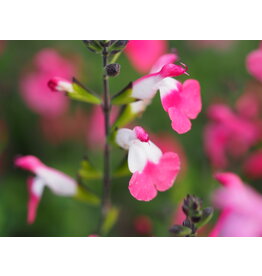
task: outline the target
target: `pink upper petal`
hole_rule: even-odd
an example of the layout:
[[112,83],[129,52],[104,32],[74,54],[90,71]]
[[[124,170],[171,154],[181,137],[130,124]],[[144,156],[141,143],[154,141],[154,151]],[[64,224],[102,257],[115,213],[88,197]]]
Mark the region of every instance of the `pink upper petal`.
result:
[[16,158],[15,161],[15,166],[19,167],[23,169],[28,170],[34,173],[36,172],[36,170],[40,168],[45,166],[38,158],[34,156],[28,155],[29,156],[24,156]]
[[191,128],[191,123],[188,117],[178,109],[176,108],[169,108],[168,111],[169,116],[172,122],[172,128],[180,134],[182,134],[188,132]]
[[262,81],[262,49],[258,49],[250,53],[247,57],[246,63],[247,65],[247,69],[252,76],[256,78],[260,81]]
[[166,52],[167,46],[167,41],[159,40],[130,40],[127,45],[125,52],[130,60],[132,64],[138,72],[143,73],[147,73],[160,56],[162,55]]
[[150,72],[150,73],[154,73],[158,72],[162,69],[164,65],[169,64],[175,63],[178,59],[178,56],[176,54],[172,54],[173,53],[169,54],[166,54],[160,57],[153,66]]

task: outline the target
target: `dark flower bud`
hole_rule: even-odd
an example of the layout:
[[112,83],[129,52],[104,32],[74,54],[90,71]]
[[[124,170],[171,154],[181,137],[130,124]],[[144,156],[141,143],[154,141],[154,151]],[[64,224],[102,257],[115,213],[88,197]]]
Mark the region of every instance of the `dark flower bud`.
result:
[[184,213],[188,216],[197,218],[201,216],[202,212],[202,200],[199,198],[193,195],[187,195],[187,196],[184,200],[182,208]]
[[168,230],[176,236],[178,237],[182,237],[189,236],[192,232],[193,231],[189,228],[185,226],[179,225],[174,225]]
[[110,64],[105,67],[106,74],[111,77],[115,77],[115,76],[119,75],[120,71],[120,64],[116,63],[112,63],[114,64]]
[[92,52],[97,53],[101,53],[102,51],[102,46],[97,42],[99,41],[93,40],[85,40],[83,41],[88,49]]
[[111,54],[113,53],[115,54],[123,50],[126,46],[128,42],[128,40],[115,40],[115,42],[110,46],[110,50]]
[[214,210],[213,207],[208,207],[204,209],[203,209],[201,218],[199,222],[197,223],[197,227],[201,227],[207,224],[211,219],[213,215]]

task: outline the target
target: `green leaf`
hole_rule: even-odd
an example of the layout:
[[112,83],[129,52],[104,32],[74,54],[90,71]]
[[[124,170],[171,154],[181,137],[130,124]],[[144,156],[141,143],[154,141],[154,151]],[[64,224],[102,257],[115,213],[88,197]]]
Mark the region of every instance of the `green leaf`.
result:
[[87,88],[77,80],[74,77],[73,79],[73,86],[74,92],[67,93],[67,94],[71,99],[89,103],[96,104],[101,104],[101,100],[94,92]]
[[196,224],[197,228],[199,228],[207,224],[211,219],[213,215],[214,211],[213,207],[208,207],[204,209],[203,208],[202,215],[200,221]]
[[126,126],[126,125],[134,120],[139,114],[135,113],[132,112],[132,109],[130,104],[124,106],[119,114],[119,115],[112,127],[112,129],[119,128]]
[[117,168],[113,174],[114,177],[123,177],[129,175],[130,175],[130,171],[128,167],[127,159],[127,155],[125,155],[125,156],[118,167]]
[[117,105],[123,105],[137,101],[137,99],[136,99],[131,96],[132,94],[132,83],[131,81],[128,85],[115,95],[113,96],[111,100],[112,104]]
[[112,228],[115,224],[118,218],[119,212],[119,210],[115,207],[111,207],[107,212],[106,216],[103,223],[101,227],[101,233],[103,236],[107,235]]
[[77,190],[77,194],[73,197],[76,199],[96,206],[100,204],[101,201],[98,196],[91,192],[86,188],[83,188],[85,187],[79,185]]
[[174,234],[174,236],[179,237],[185,237],[191,235],[192,231],[189,227],[184,226],[180,225],[173,225],[169,230],[170,232]]
[[81,178],[86,180],[93,179],[98,179],[102,178],[102,172],[96,169],[89,161],[87,157],[85,157],[85,159],[81,162],[81,166],[79,171],[78,173]]

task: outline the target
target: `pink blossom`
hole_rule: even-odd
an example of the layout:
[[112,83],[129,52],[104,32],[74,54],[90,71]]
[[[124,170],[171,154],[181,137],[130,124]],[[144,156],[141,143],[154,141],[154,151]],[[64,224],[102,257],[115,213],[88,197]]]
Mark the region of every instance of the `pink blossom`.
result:
[[28,180],[29,195],[28,208],[28,223],[33,223],[35,219],[36,215],[37,208],[43,192],[45,186],[49,187],[54,194],[62,196],[72,196],[76,195],[77,191],[77,184],[75,180],[67,175],[57,170],[47,166],[42,163],[37,157],[28,155],[16,158],[15,163],[16,166],[25,170],[27,170],[35,174],[35,177],[30,177]]
[[257,79],[257,80],[262,81],[262,46],[260,45],[259,49],[253,51],[247,56],[246,63],[247,69],[250,74]]
[[214,167],[221,168],[225,168],[228,164],[228,155],[237,158],[244,155],[252,145],[256,144],[259,139],[259,130],[257,124],[234,112],[227,106],[222,104],[215,104],[210,106],[208,110],[208,116],[211,121],[206,127],[204,133],[205,150],[212,163]]
[[[156,197],[158,191],[165,191],[172,187],[177,175],[180,170],[180,160],[177,154],[173,152],[168,152],[163,154],[161,150],[152,142],[150,140],[144,139],[147,135],[143,129],[143,138],[141,139],[142,127],[135,127],[133,130],[124,128],[118,130],[116,136],[116,143],[124,149],[128,150],[128,165],[129,169],[133,174],[129,183],[129,190],[132,196],[141,201],[149,201]],[[140,136],[136,136],[138,132]]]
[[245,174],[254,179],[257,179],[262,178],[262,150],[260,149],[250,154],[247,158],[244,163],[244,170]]
[[183,63],[181,66],[170,63],[168,64],[164,62],[172,62],[177,60],[177,56],[173,54],[169,54],[159,58],[150,74],[143,77],[133,82],[132,96],[137,99],[150,101],[154,97],[158,90],[160,90],[161,101],[164,109],[168,114],[172,122],[172,128],[180,134],[188,132],[191,128],[191,119],[195,119],[198,115],[202,107],[199,82],[192,79],[185,81],[183,84],[171,77],[178,76],[182,74],[186,74],[187,68]]
[[44,49],[37,53],[33,60],[33,63],[35,70],[32,72],[24,74],[21,81],[21,94],[27,105],[31,109],[42,116],[49,117],[54,117],[58,116],[62,114],[67,110],[68,106],[68,99],[63,95],[59,93],[53,94],[47,86],[48,81],[55,76],[60,76],[66,79],[71,79],[74,73],[74,68],[69,62],[69,61],[60,56],[55,50],[51,49]]
[[162,55],[166,52],[167,48],[167,41],[161,40],[130,40],[127,45],[125,52],[135,69],[140,73],[144,73],[148,72],[153,65],[161,55]]
[[137,234],[141,235],[142,236],[151,236],[152,234],[152,228],[153,228],[151,219],[147,216],[143,215],[139,215],[141,216],[136,217],[134,221],[134,228]]
[[250,187],[244,184],[238,176],[229,172],[225,173],[219,173],[215,175],[215,178],[224,186],[213,193],[213,204],[222,211],[215,226],[209,236],[214,236],[235,237],[233,236],[244,237],[248,236],[252,237],[261,236],[262,234],[262,196]]

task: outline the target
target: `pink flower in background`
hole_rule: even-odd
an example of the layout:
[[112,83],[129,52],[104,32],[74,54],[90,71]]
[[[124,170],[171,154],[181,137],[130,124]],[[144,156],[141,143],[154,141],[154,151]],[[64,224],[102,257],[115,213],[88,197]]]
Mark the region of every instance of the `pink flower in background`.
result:
[[86,130],[88,126],[89,118],[88,114],[81,109],[77,109],[71,114],[66,113],[61,115],[57,117],[42,117],[40,120],[40,127],[43,134],[46,140],[47,140],[51,143],[56,145],[61,143],[67,141],[71,140],[86,141]]
[[[105,139],[104,114],[103,116],[102,107],[97,105],[92,108],[86,133],[88,144],[93,147],[94,146],[101,147],[104,145]],[[114,105],[111,110],[110,117],[110,123],[112,124],[116,118],[118,113],[118,108]]]
[[16,158],[15,163],[16,166],[25,170],[27,170],[35,174],[35,176],[28,179],[29,198],[28,205],[28,223],[33,223],[35,219],[38,206],[40,200],[45,186],[49,187],[54,194],[62,196],[72,196],[76,195],[77,191],[77,184],[75,180],[69,176],[57,170],[47,166],[42,163],[37,157],[28,155]]
[[138,200],[145,201],[149,201],[153,199],[157,196],[158,191],[165,191],[172,187],[175,180],[180,170],[180,161],[178,155],[173,152],[162,153],[160,149],[153,143],[149,140],[149,136],[142,127],[137,126],[133,130],[124,128],[118,130],[116,136],[116,142],[119,146],[128,151],[128,166],[133,175],[129,183],[129,190],[133,197],[134,197]]
[[152,227],[153,229],[152,221],[149,217],[144,215],[139,215],[141,216],[136,217],[134,221],[134,227],[135,231],[138,235],[145,236],[151,236],[152,234]]
[[262,196],[250,187],[244,184],[238,176],[232,173],[229,172],[225,173],[219,173],[215,175],[215,178],[224,186],[213,193],[213,204],[222,211],[215,226],[209,236],[236,237],[256,237],[262,235]]
[[214,104],[209,107],[208,111],[208,115],[210,122],[206,127],[204,133],[204,138],[205,150],[214,167],[219,168],[225,168],[228,164],[228,156],[231,156],[237,158],[242,156],[248,151],[250,147],[257,143],[259,139],[260,131],[257,124],[234,112],[227,106],[222,104]]
[[125,52],[135,69],[140,73],[144,73],[148,72],[153,65],[161,55],[162,55],[166,52],[167,48],[167,41],[161,40],[130,40],[127,45]]
[[243,168],[246,175],[251,178],[256,179],[262,178],[262,149],[260,149],[250,154],[245,161],[244,164]]
[[246,66],[249,73],[258,80],[261,81],[262,81],[262,43],[260,43],[260,47],[256,50],[252,51],[247,57],[246,62]]
[[42,116],[47,117],[56,117],[62,114],[67,110],[68,106],[68,99],[63,95],[59,93],[55,94],[51,92],[47,85],[48,81],[55,76],[60,76],[66,79],[71,79],[75,71],[73,65],[67,60],[61,56],[60,56],[58,52],[52,49],[44,49],[39,52],[36,55],[33,59],[33,64],[35,69],[33,72],[24,74],[21,80],[21,94],[27,105],[31,109]]

